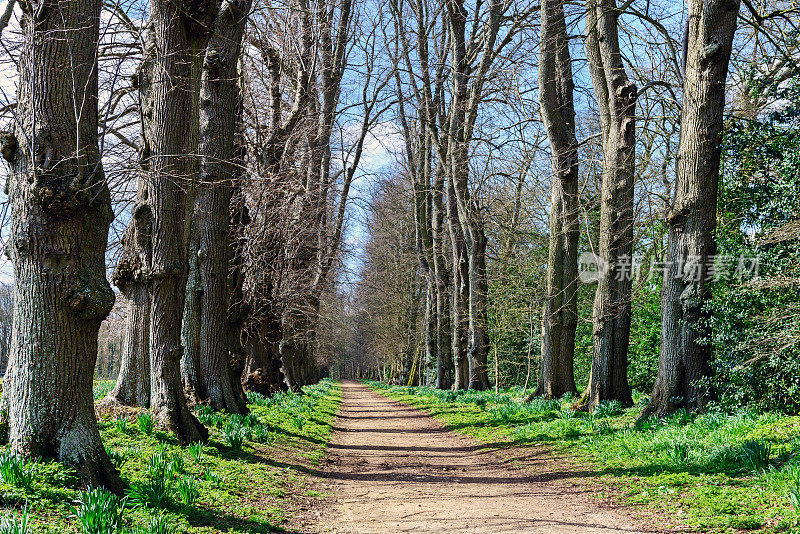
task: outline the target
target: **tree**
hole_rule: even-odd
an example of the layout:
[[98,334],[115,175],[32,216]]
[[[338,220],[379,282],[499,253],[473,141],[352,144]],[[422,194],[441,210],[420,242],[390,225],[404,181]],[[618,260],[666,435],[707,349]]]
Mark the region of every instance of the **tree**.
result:
[[542,320],[541,367],[538,384],[533,396],[557,398],[567,393],[576,393],[573,366],[577,320],[577,252],[579,235],[578,218],[578,161],[573,94],[574,86],[563,5],[560,0],[544,0],[541,5],[542,33],[539,72],[539,88],[542,119],[550,142],[553,171],[550,219],[549,256],[547,274],[547,286]]
[[673,199],[666,217],[669,227],[662,295],[662,338],[658,374],[650,402],[642,417],[666,414],[680,408],[691,410],[702,409],[713,393],[709,385],[711,346],[702,340],[706,335],[707,304],[710,294],[706,278],[709,271],[709,260],[716,252],[715,233],[726,81],[740,1],[710,2],[694,0],[689,3],[689,14],[685,43],[683,101],[677,174]]
[[617,400],[626,405],[633,404],[627,378],[629,341],[631,324],[631,306],[634,200],[635,132],[637,87],[628,78],[623,65],[618,36],[618,20],[620,15],[615,0],[588,0],[586,22],[587,27],[586,48],[588,62],[599,110],[603,144],[603,170],[600,200],[599,256],[608,267],[600,272],[593,310],[593,355],[591,372],[586,392],[578,404],[579,408],[592,409],[602,401]]
[[232,304],[229,292],[229,271],[231,267],[230,226],[230,213],[234,175],[235,139],[238,102],[237,67],[244,29],[251,5],[249,0],[224,0],[219,8],[213,34],[208,43],[203,64],[199,102],[199,187],[197,195],[195,216],[199,232],[198,263],[199,281],[202,288],[200,310],[200,360],[202,371],[198,385],[201,389],[195,393],[202,399],[208,398],[213,409],[242,414],[248,412],[241,384],[241,370],[237,375],[231,367],[228,340],[228,312]]
[[16,131],[3,134],[3,154],[13,167],[9,188],[12,215],[9,253],[14,266],[14,292],[15,306],[10,358],[3,389],[7,404],[11,446],[20,454],[36,457],[51,457],[76,467],[89,484],[100,484],[119,492],[124,485],[103,447],[95,417],[92,390],[99,326],[114,304],[114,295],[105,276],[104,260],[109,228],[113,215],[98,142],[98,84],[97,61],[101,1],[89,0],[82,2],[58,2],[22,3],[21,26],[25,40],[20,62]]
[[147,189],[146,207],[152,217],[150,269],[150,331],[149,346],[151,377],[151,392],[150,405],[161,425],[174,432],[181,442],[205,440],[208,432],[189,411],[180,376],[180,362],[182,354],[181,331],[187,273],[186,212],[186,183],[190,182],[191,134],[192,120],[176,120],[176,117],[192,117],[192,41],[209,32],[216,14],[215,2],[200,2],[192,5],[188,13],[169,0],[152,0],[150,4],[150,28],[154,42],[149,91],[144,106],[152,110],[145,133]]

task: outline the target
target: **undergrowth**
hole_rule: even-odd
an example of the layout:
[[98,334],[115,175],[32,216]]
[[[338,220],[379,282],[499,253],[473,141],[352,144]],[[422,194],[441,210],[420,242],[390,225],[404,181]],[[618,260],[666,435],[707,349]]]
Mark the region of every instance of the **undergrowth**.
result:
[[[283,531],[294,498],[303,492],[306,471],[323,457],[341,397],[339,385],[327,379],[304,389],[305,395],[284,393],[268,399],[251,393],[248,397],[251,414],[245,417],[215,412],[203,407],[198,408],[197,416],[210,429],[209,443],[180,446],[173,436],[158,429],[152,416],[145,411],[101,418],[100,431],[109,456],[131,488],[124,495],[115,496],[99,488],[84,488],[77,473],[59,463],[25,461],[0,448],[0,534],[207,534],[225,532],[258,533]],[[95,385],[95,398],[100,398],[111,389],[106,381]]]
[[625,409],[617,403],[603,404],[591,414],[574,412],[569,408],[574,399],[523,401],[526,397],[520,387],[499,392],[441,391],[424,387],[396,387],[377,382],[367,382],[370,387],[392,398],[425,410],[442,421],[451,429],[463,432],[492,447],[531,445],[547,448],[570,460],[568,466],[552,465],[557,475],[568,479],[577,470],[593,480],[599,479],[628,504],[653,506],[678,523],[706,532],[738,532],[743,530],[766,532],[800,532],[800,417],[747,411],[728,413],[717,411],[696,415],[679,412],[665,419],[638,420],[647,397],[637,394],[635,406]]

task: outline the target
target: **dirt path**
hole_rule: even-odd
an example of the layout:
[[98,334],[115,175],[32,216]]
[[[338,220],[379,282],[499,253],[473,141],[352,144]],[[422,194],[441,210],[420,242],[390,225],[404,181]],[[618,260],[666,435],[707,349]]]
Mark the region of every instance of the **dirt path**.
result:
[[499,457],[482,449],[466,438],[445,430],[436,420],[406,405],[394,402],[357,383],[346,381],[343,385],[343,402],[328,456],[320,469],[326,473],[328,490],[333,496],[333,504],[322,520],[321,531],[340,533],[456,532],[471,533],[634,533],[657,532],[632,525],[632,521],[618,511],[603,508],[582,494],[586,489],[579,485],[565,491],[566,484],[548,482],[546,478],[504,465]]

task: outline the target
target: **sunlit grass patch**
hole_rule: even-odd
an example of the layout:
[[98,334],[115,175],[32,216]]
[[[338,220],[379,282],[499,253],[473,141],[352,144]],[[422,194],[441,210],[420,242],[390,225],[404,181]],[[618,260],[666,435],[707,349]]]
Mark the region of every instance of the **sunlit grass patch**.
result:
[[[281,394],[278,399],[258,399],[250,405],[252,415],[245,417],[213,412],[201,408],[198,414],[209,428],[211,436],[207,444],[178,445],[174,437],[156,429],[151,415],[147,411],[128,416],[109,415],[100,420],[100,431],[110,457],[130,486],[129,491],[117,501],[105,499],[100,490],[83,488],[76,472],[56,462],[7,461],[10,482],[0,481],[0,521],[21,522],[20,510],[27,509],[27,532],[34,534],[52,534],[93,532],[97,529],[114,534],[171,533],[210,534],[220,532],[269,532],[281,530],[295,496],[304,494],[305,463],[318,461],[324,453],[341,397],[339,385],[328,379],[307,388],[305,395]],[[225,436],[225,428],[233,429],[242,436],[242,442],[233,448]],[[96,384],[95,398],[103,398],[110,389],[107,384]],[[106,509],[120,510],[119,516],[97,512]],[[118,525],[108,529],[102,516]],[[300,429],[294,422],[297,417],[304,419]]]
[[678,522],[710,532],[733,532],[744,530],[782,533],[796,528],[800,517],[800,417],[744,410],[734,413],[715,411],[697,415],[679,412],[667,418],[638,421],[647,396],[635,394],[636,405],[626,409],[616,403],[606,403],[591,414],[570,411],[573,399],[525,401],[526,395],[520,388],[485,392],[439,391],[423,387],[394,387],[371,381],[370,387],[390,397],[425,410],[452,429],[466,433],[481,442],[498,446],[542,445],[573,462],[576,470],[588,471],[616,490],[630,504],[657,506]]

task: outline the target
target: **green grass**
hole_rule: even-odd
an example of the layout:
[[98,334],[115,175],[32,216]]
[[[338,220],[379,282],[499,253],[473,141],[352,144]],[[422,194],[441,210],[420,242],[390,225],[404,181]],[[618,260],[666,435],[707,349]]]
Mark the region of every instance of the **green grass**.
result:
[[[296,499],[305,497],[309,491],[305,483],[307,473],[323,457],[341,397],[339,384],[326,380],[305,389],[305,395],[281,394],[269,399],[253,396],[250,405],[253,415],[246,418],[201,410],[199,415],[212,433],[209,442],[202,446],[180,446],[173,437],[143,422],[132,412],[127,425],[121,425],[116,415],[100,420],[101,435],[112,459],[134,491],[118,504],[123,508],[119,527],[108,534],[134,534],[156,532],[166,524],[169,534],[255,533],[280,532]],[[12,482],[20,468],[32,481],[14,483],[0,481],[0,522],[27,507],[30,534],[82,533],[81,521],[91,524],[103,523],[94,517],[92,508],[80,513],[87,501],[96,509],[113,508],[113,503],[81,492],[78,476],[70,469],[56,462],[25,462],[22,467],[12,466]],[[230,447],[224,435],[225,426],[237,428],[246,437],[238,448]],[[96,383],[95,398],[102,398],[108,390],[108,383]]]
[[504,390],[500,393],[439,391],[428,388],[395,387],[369,381],[369,387],[392,398],[425,410],[454,430],[460,431],[491,447],[543,446],[561,458],[567,457],[568,466],[553,464],[553,470],[579,472],[602,485],[627,504],[650,507],[660,511],[662,516],[705,532],[738,532],[743,530],[766,532],[799,532],[800,502],[800,417],[770,413],[760,414],[747,411],[732,414],[713,412],[697,416],[679,413],[667,419],[635,424],[647,399],[639,395],[637,406],[627,409],[612,405],[605,406],[591,415],[569,411],[570,399],[524,403],[521,389]]

